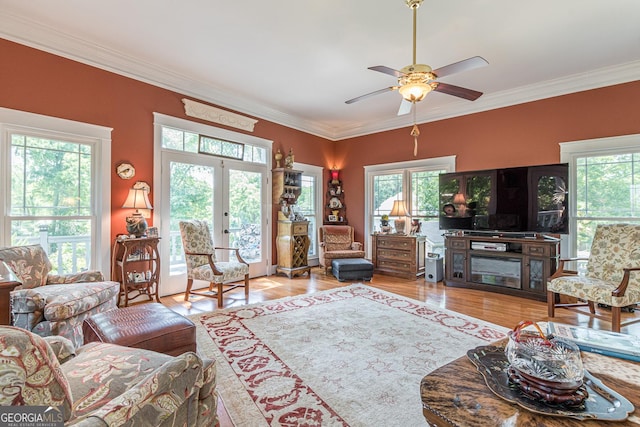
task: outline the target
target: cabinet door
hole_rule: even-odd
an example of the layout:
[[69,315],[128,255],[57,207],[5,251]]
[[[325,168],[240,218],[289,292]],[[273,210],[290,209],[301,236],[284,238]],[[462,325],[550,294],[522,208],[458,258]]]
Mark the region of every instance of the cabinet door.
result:
[[466,281],[466,253],[451,250],[447,250],[446,274],[447,280],[462,281]]
[[546,287],[545,278],[548,277],[547,269],[548,269],[547,265],[549,261],[546,259],[532,258],[528,258],[526,265],[523,283],[523,290],[542,294],[546,293]]

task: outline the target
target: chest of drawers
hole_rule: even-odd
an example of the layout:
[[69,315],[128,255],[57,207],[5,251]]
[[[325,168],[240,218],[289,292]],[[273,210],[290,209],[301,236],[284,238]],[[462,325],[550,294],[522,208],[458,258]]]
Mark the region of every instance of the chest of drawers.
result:
[[374,272],[377,273],[410,279],[415,279],[425,274],[426,237],[422,236],[382,234],[374,234],[372,241],[372,257],[374,265]]

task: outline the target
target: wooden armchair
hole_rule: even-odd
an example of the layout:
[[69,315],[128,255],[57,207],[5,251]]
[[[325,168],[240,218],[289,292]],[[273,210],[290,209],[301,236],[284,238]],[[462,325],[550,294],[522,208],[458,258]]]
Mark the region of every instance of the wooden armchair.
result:
[[364,258],[365,254],[363,250],[361,242],[354,242],[354,230],[352,226],[342,225],[326,225],[318,228],[319,256],[319,263],[325,270],[326,275],[333,259],[356,258]]
[[[185,295],[185,301],[189,300],[190,294],[217,298],[218,308],[223,306],[223,294],[238,287],[245,287],[245,298],[248,298],[249,288],[249,266],[240,255],[238,248],[232,248],[214,247],[207,222],[198,220],[188,220],[179,223],[187,267],[188,280]],[[216,257],[216,250],[224,250],[235,253],[236,260],[230,260],[226,262],[218,261]],[[193,280],[201,280],[209,282],[208,292],[197,292],[192,290]],[[239,280],[243,280],[244,284],[232,283]],[[214,285],[218,287],[214,292]]]
[[[621,308],[634,305],[640,301],[640,231],[640,224],[612,224],[597,226],[593,241],[585,275],[580,275],[575,271],[565,270],[565,262],[584,260],[583,258],[560,259],[559,269],[550,277],[547,288],[548,317],[555,317],[555,307],[575,307],[588,306],[589,313],[578,310],[582,313],[601,319],[610,320],[612,332],[620,332],[620,327],[640,321],[640,319],[633,319],[621,325]],[[602,304],[611,307],[611,319],[596,313],[596,304]],[[559,295],[565,295],[577,300],[577,302],[559,303]]]

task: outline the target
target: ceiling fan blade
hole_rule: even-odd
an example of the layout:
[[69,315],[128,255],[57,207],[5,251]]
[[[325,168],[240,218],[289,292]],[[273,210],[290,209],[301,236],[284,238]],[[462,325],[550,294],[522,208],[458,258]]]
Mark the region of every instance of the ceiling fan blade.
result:
[[398,78],[404,76],[405,74],[397,70],[384,66],[371,66],[373,67],[368,67],[368,69],[391,75]]
[[351,104],[353,103],[372,96],[397,89],[397,86],[392,86],[387,88],[386,88],[375,91],[349,100],[345,101],[346,104]]
[[482,67],[488,65],[488,62],[483,58],[479,56],[474,57],[470,58],[433,70],[433,72],[437,77],[441,77],[449,75]]
[[397,116],[405,115],[409,113],[410,113],[414,103],[403,98],[399,108]]
[[474,101],[480,97],[484,93],[473,90],[449,84],[437,82],[436,84],[437,86],[432,90],[439,92],[469,100]]

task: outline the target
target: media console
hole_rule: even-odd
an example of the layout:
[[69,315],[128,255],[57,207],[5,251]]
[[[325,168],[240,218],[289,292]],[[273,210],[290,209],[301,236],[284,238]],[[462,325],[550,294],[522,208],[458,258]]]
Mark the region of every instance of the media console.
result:
[[546,284],[548,279],[556,270],[559,252],[559,239],[532,233],[502,233],[457,232],[445,234],[445,278],[444,282],[446,286],[470,288],[501,293],[546,301]]

